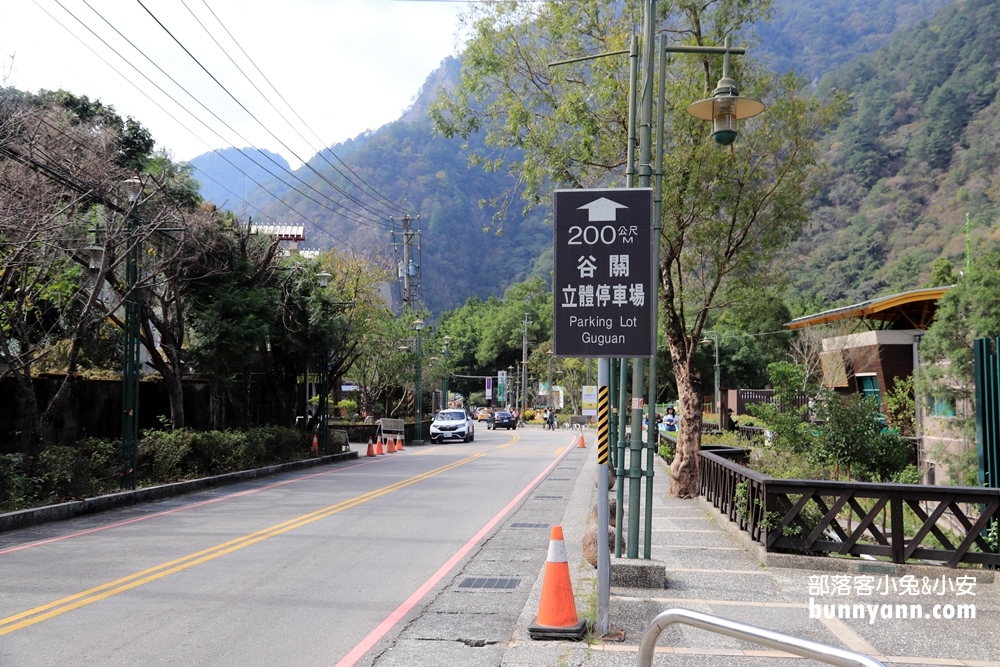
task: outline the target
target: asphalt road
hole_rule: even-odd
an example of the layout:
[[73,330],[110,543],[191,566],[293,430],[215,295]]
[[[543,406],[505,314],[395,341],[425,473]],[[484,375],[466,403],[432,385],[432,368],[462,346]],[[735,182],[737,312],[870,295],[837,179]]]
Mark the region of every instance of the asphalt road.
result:
[[493,432],[482,427],[473,443],[408,447],[404,452],[294,473],[160,502],[0,535],[0,667],[39,665],[351,665],[402,632],[402,621],[459,572],[459,567],[573,448],[572,436],[533,429]]

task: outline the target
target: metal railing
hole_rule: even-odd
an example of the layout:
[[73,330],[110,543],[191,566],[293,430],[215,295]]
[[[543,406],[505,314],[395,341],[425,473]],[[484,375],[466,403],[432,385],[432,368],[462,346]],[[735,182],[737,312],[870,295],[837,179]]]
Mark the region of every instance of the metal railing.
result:
[[[993,521],[1000,520],[1000,489],[876,483],[849,481],[784,479],[772,478],[737,463],[743,449],[701,450],[701,490],[705,498],[769,552],[781,551],[810,554],[819,552],[858,556],[866,554],[901,564],[913,559],[944,563],[953,568],[962,563],[1000,567],[1000,554],[984,535]],[[955,531],[944,530],[946,518]]]
[[644,632],[640,645],[637,666],[642,667],[651,667],[657,640],[664,629],[673,624],[679,623],[711,632],[754,643],[827,664],[848,667],[886,667],[883,663],[866,655],[830,646],[707,614],[679,608],[666,610],[655,617]]

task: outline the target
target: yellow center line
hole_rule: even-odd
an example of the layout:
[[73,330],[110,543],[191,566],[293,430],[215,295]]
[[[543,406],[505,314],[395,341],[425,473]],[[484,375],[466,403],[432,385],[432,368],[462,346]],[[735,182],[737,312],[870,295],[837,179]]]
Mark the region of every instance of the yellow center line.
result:
[[[42,621],[107,598],[233,552],[381,497],[390,493],[449,471],[486,456],[490,452],[483,452],[338,503],[249,534],[78,593],[5,618],[0,619],[0,636],[28,627]],[[517,441],[516,435],[514,441],[500,447],[506,447]]]
[[504,449],[509,447],[517,443],[520,439],[520,435],[515,433],[511,435],[512,439],[511,442],[505,444],[498,447],[498,449]]

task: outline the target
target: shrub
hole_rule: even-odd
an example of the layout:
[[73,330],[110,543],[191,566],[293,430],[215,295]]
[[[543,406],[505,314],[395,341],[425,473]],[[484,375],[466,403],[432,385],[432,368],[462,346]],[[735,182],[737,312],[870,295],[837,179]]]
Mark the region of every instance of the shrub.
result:
[[297,431],[278,427],[257,427],[242,431],[173,432],[155,431],[144,432],[139,447],[141,477],[154,483],[174,481],[190,477],[215,475],[301,459],[309,456],[310,436]]
[[36,476],[28,458],[21,454],[0,455],[0,511],[13,511],[22,508],[31,499],[39,497],[44,480]]
[[674,443],[668,440],[661,440],[661,444],[659,446],[659,455],[664,459],[671,462],[675,455],[675,447]]
[[37,464],[43,483],[40,496],[56,502],[95,496],[115,490],[119,487],[120,460],[120,447],[117,442],[88,438],[77,443],[73,447],[65,446],[49,447],[40,454]]
[[[260,427],[241,431],[146,431],[141,434],[137,455],[139,484],[145,486],[254,468],[308,458],[310,454],[310,435],[295,430],[277,427]],[[80,440],[73,446],[50,446],[37,457],[16,454],[0,455],[0,511],[11,511],[38,505],[96,496],[119,489],[121,470],[120,441],[91,439]]]

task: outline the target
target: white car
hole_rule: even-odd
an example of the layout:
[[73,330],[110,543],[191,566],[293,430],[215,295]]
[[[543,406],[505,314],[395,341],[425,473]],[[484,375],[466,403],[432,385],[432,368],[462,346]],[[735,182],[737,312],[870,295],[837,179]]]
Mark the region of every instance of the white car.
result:
[[474,421],[470,419],[464,410],[456,409],[449,409],[438,412],[430,427],[430,439],[432,443],[440,443],[447,439],[458,439],[464,442],[470,442],[474,440]]

